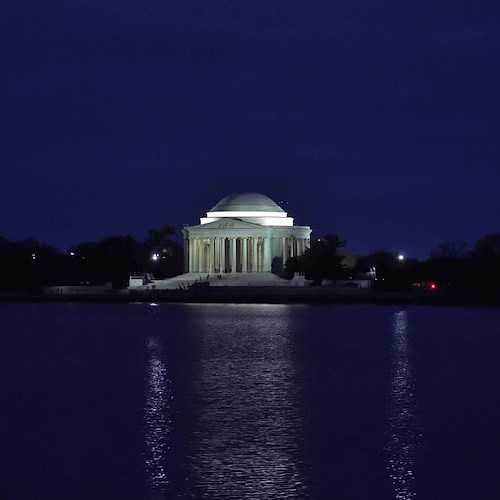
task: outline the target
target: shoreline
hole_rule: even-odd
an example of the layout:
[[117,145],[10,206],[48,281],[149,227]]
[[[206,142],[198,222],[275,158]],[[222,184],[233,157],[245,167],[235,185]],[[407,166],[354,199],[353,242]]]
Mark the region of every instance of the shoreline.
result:
[[318,304],[324,303],[337,304],[386,304],[461,306],[500,307],[500,299],[496,297],[454,296],[438,293],[406,292],[388,292],[366,289],[355,289],[347,290],[336,287],[302,287],[298,288],[266,287],[215,287],[195,290],[156,290],[140,291],[116,290],[99,293],[73,293],[47,294],[25,291],[0,293],[0,302],[34,302],[41,303],[64,302],[127,303],[142,303],[147,302],[166,303],[247,304]]

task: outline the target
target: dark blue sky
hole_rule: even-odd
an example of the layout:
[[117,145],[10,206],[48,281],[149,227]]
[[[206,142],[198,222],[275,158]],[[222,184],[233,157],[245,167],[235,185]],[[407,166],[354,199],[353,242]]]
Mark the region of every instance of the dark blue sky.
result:
[[320,1],[275,0],[211,1],[18,0],[3,6],[0,21],[1,62],[0,235],[15,239],[32,236],[64,249],[73,244],[121,233],[143,237],[149,228],[169,224],[193,224],[220,199],[233,192],[255,191],[288,201],[287,211],[299,224],[310,224],[316,236],[335,232],[348,241],[348,249],[359,254],[382,248],[424,258],[443,241],[462,239],[471,243],[488,232],[500,232],[500,5],[497,0],[385,1],[361,0]]

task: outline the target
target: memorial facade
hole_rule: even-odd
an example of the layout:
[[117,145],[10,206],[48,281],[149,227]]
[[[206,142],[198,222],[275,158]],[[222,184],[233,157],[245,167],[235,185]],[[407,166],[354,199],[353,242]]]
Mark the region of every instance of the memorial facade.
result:
[[309,247],[311,230],[310,226],[296,226],[293,219],[283,209],[267,196],[256,193],[233,194],[224,198],[200,219],[200,225],[183,227],[184,241],[184,272],[215,274],[236,273],[259,273],[268,272],[281,273],[288,258],[301,255]]

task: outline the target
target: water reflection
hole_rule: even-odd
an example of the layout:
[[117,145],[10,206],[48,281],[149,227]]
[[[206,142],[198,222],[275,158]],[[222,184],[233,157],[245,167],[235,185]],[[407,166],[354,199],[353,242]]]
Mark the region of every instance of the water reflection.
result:
[[401,500],[411,499],[416,497],[414,468],[421,441],[421,434],[413,372],[411,362],[411,348],[408,337],[408,319],[406,311],[400,311],[394,314],[393,328],[392,355],[392,370],[391,393],[388,411],[389,431],[387,448],[388,454],[388,468],[394,489],[396,499]]
[[145,420],[146,466],[147,475],[150,488],[151,498],[158,499],[163,499],[166,495],[168,480],[165,467],[165,462],[169,444],[168,440],[171,429],[171,418],[170,411],[171,389],[166,366],[163,360],[161,344],[156,338],[152,337],[147,340],[146,345],[149,356],[147,368],[146,387]]
[[204,316],[198,318],[196,328],[201,329],[202,341],[199,369],[195,377],[195,391],[199,400],[195,428],[191,441],[192,451],[191,462],[197,498],[240,499],[285,499],[308,498],[299,468],[300,446],[302,436],[302,420],[299,401],[299,384],[294,364],[294,351],[287,306],[257,306],[226,306],[223,316],[207,308]]

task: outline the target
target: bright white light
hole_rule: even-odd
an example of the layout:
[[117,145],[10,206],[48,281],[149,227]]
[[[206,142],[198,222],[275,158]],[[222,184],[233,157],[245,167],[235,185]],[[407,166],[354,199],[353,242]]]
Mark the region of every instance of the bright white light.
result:
[[398,260],[403,261],[405,257],[403,256],[405,255],[399,254],[398,256]]
[[247,211],[214,211],[207,213],[207,217],[212,218],[228,218],[238,217],[236,218],[245,217],[269,217],[276,218],[274,217],[284,218],[288,217],[286,212]]
[[73,256],[71,257],[75,256],[75,252],[70,252],[70,256]]
[[160,254],[158,253],[154,253],[151,258],[154,262],[155,261],[159,260],[160,256]]
[[[254,224],[266,226],[293,226],[293,217],[286,217],[278,216],[280,217],[259,216],[239,215],[234,217],[250,222]],[[232,218],[233,216],[229,217],[223,216],[225,217],[208,217],[200,218],[200,224],[202,225],[210,223],[219,221],[223,224],[227,218]],[[233,222],[228,222],[229,225]],[[263,215],[263,212],[259,213]],[[249,212],[244,213],[248,214]]]
[[32,260],[36,260],[36,254],[34,253],[33,252],[31,256]]

